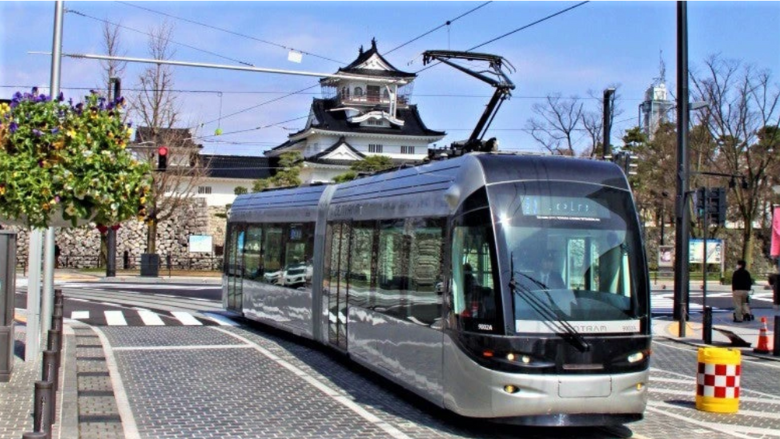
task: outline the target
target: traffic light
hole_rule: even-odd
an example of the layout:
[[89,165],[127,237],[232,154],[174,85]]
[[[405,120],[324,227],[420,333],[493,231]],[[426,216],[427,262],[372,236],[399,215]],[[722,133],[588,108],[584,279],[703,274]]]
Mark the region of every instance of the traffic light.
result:
[[163,146],[162,146],[158,148],[158,171],[162,172],[166,171],[167,165],[167,159],[168,151],[167,147]]
[[722,226],[725,225],[726,219],[726,210],[727,206],[726,195],[726,189],[721,187],[717,188],[711,188],[708,190],[707,209],[710,216],[710,221],[715,224]]
[[695,196],[695,204],[696,214],[697,218],[703,218],[705,210],[705,200],[707,192],[707,188],[701,187],[696,189]]

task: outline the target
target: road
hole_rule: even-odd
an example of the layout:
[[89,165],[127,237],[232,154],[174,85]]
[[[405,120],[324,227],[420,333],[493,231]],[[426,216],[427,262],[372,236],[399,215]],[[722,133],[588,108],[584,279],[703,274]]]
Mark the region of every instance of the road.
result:
[[[644,420],[623,427],[603,428],[533,428],[497,425],[456,416],[433,405],[317,344],[244,320],[230,321],[220,316],[219,288],[214,286],[107,284],[86,283],[62,285],[66,296],[66,318],[87,310],[90,316],[70,320],[80,337],[93,337],[82,330],[101,334],[102,350],[114,363],[124,386],[112,389],[111,395],[124,395],[132,413],[133,422],[142,437],[193,437],[197,435],[225,437],[373,437],[422,438],[454,437],[541,438],[760,438],[780,437],[780,381],[780,363],[743,360],[741,411],[736,415],[720,415],[701,412],[694,409],[696,349],[661,338],[654,340],[650,388],[650,399]],[[94,341],[90,341],[77,351],[78,358],[94,358]],[[146,310],[158,316],[162,324],[152,324],[140,315]],[[105,313],[120,312],[125,324],[118,324]],[[181,319],[181,312],[191,315],[194,320]]]

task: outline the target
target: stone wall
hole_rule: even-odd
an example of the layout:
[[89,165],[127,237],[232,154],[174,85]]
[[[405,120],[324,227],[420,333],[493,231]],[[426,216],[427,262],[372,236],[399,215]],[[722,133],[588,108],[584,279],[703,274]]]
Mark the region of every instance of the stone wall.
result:
[[[192,253],[188,251],[189,235],[212,235],[213,248],[224,245],[225,219],[216,217],[216,213],[224,213],[224,208],[207,207],[204,198],[194,198],[189,205],[178,214],[158,224],[157,250],[164,268],[169,254],[173,268],[204,269],[221,269],[221,256],[210,253]],[[100,233],[92,223],[84,227],[55,230],[55,242],[59,249],[59,267],[76,268],[96,267],[100,251]],[[137,268],[140,262],[141,254],[145,252],[147,245],[147,225],[137,220],[129,220],[122,223],[117,232],[117,269],[124,268],[126,251],[129,268]],[[16,227],[7,227],[18,232],[18,240],[17,259],[20,264],[26,264],[29,245],[29,231]]]

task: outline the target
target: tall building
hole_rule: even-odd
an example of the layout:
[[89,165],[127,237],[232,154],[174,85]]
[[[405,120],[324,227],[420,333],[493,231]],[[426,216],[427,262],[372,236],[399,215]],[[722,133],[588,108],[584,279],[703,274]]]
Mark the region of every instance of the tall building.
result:
[[653,83],[645,92],[645,100],[639,105],[640,117],[639,125],[644,133],[652,140],[657,130],[661,123],[669,121],[669,111],[675,106],[674,102],[669,99],[669,93],[666,87],[665,80],[665,67],[662,59],[660,65],[660,77],[655,79]]
[[265,153],[270,158],[277,158],[285,152],[299,151],[304,159],[300,177],[304,184],[331,181],[334,177],[347,171],[352,162],[374,155],[385,155],[398,164],[419,162],[426,158],[429,145],[442,139],[447,133],[428,129],[422,120],[416,105],[410,103],[416,74],[397,70],[377,51],[376,42],[373,38],[368,52],[360,48],[358,56],[352,63],[336,72],[340,77],[321,78],[322,98],[314,98],[305,128],[289,135],[287,141]]

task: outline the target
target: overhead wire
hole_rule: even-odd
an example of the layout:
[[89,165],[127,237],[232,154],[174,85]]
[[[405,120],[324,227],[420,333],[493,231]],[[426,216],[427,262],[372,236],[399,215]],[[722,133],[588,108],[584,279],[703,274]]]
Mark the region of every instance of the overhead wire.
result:
[[[154,37],[153,34],[107,20],[95,17],[73,9],[67,8],[65,13],[70,13],[79,16],[104,23],[134,32],[142,34],[147,36]],[[217,57],[244,65],[254,67],[252,63],[225,56],[217,53],[203,49],[184,43],[176,41],[172,39],[168,39],[168,41],[174,44],[191,49]]]
[[290,122],[310,117],[307,113],[307,115],[298,117],[275,123],[256,127],[247,129],[233,131],[216,135],[194,136],[193,135],[192,139],[199,139],[204,140],[213,137],[220,137],[228,135],[241,133],[260,130],[281,125]]
[[[464,51],[469,52],[486,45],[504,38],[518,32],[529,28],[555,17],[579,7],[590,2],[587,0],[572,6],[568,7],[518,28],[470,48]],[[440,62],[437,62],[421,69],[413,73],[418,74],[440,64]]]
[[226,33],[245,38],[260,42],[287,50],[297,52],[339,64],[345,64],[341,61],[337,60],[310,52],[298,49],[288,46],[230,30],[205,23],[177,16],[164,12],[123,1],[116,0],[116,2],[131,7],[183,21]]
[[[280,90],[232,91],[220,90],[172,89],[167,91],[178,93],[209,94],[235,94],[239,95],[244,94],[284,94],[319,95],[319,92],[308,92]],[[492,96],[488,94],[471,94],[441,93],[427,94],[415,93],[414,97],[473,98],[488,98]],[[42,90],[49,89],[43,85],[0,85],[0,88],[13,88],[22,90],[37,87]],[[513,95],[511,99],[539,100],[548,98],[548,96],[539,96],[527,95],[521,96]],[[602,99],[598,97],[586,96],[581,97],[577,96],[564,98],[571,100],[594,100],[601,101]],[[69,90],[93,90],[97,87],[75,87],[61,86],[62,89]],[[151,89],[127,88],[123,87],[122,91],[148,91],[153,92],[162,90]],[[644,99],[619,97],[614,101],[644,101]]]
[[436,31],[446,26],[449,26],[453,23],[461,18],[466,16],[491,3],[493,1],[488,1],[454,18],[446,21],[446,22],[416,37],[386,52],[382,55],[388,55],[393,52]]
[[[318,83],[295,92],[292,92],[286,95],[249,107],[240,110],[223,117],[222,120],[257,108],[300,93],[319,86],[319,81]],[[449,24],[474,12],[490,3],[490,0],[448,21]],[[421,35],[410,40],[383,54],[385,55],[402,47],[422,37],[431,33],[433,31],[427,31]],[[218,120],[213,120],[197,125],[200,127],[216,122]],[[440,26],[435,29],[439,29],[443,26]]]

